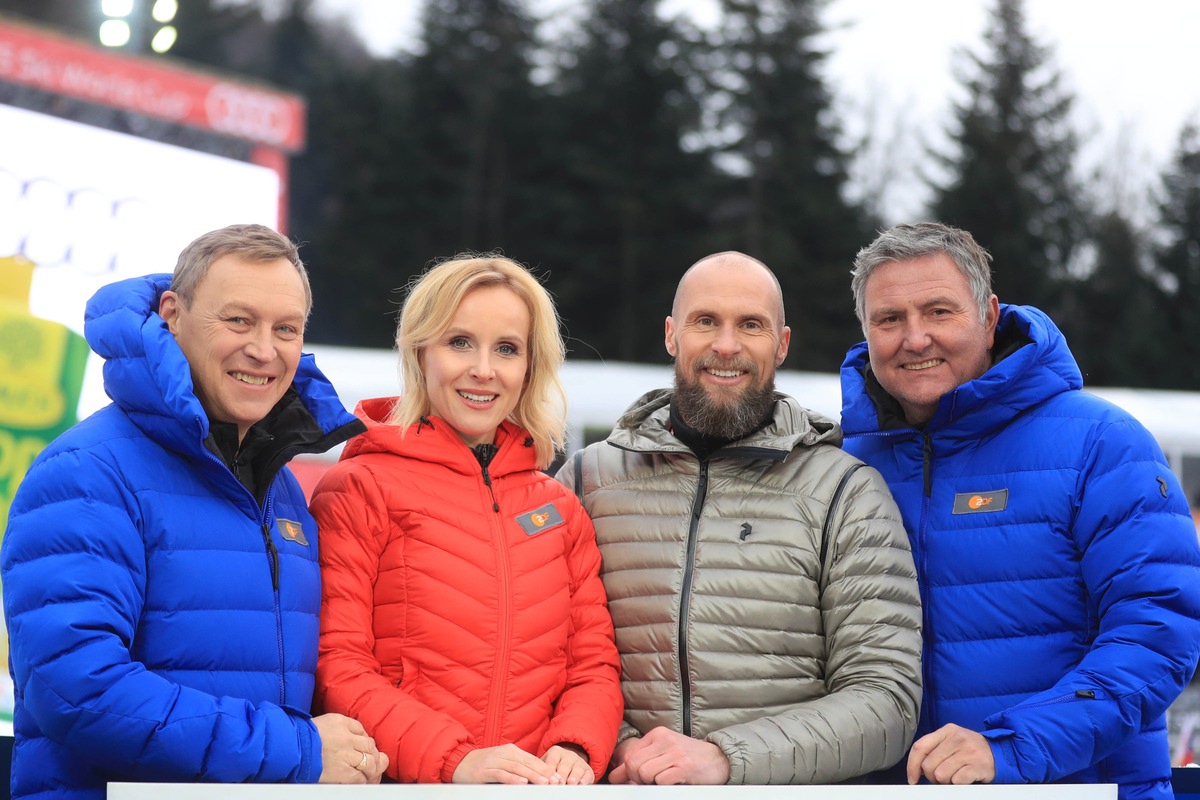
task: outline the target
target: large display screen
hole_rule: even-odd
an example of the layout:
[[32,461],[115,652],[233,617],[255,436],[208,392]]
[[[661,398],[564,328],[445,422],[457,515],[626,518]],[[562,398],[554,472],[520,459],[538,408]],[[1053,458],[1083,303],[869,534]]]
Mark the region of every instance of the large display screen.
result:
[[[190,150],[0,104],[0,256],[22,255],[35,263],[30,302],[34,315],[60,322],[82,333],[85,303],[99,286],[122,278],[154,272],[172,272],[180,250],[200,233],[233,223],[254,222],[277,227],[280,185],[279,174],[265,167]],[[92,363],[80,403],[80,414],[86,415],[106,402]]]

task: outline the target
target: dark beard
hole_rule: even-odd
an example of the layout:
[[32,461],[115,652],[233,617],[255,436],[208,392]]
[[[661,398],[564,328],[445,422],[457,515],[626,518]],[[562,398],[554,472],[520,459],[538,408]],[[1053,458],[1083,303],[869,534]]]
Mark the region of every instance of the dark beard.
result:
[[[724,403],[714,399],[699,381],[683,375],[677,362],[675,373],[675,387],[673,403],[682,420],[704,436],[733,442],[759,428],[773,407],[775,388],[773,373],[760,383],[758,368],[752,364],[737,364],[738,368],[748,369],[751,379],[750,385],[729,402]],[[695,367],[697,373],[706,366],[719,367],[719,362],[700,360]]]

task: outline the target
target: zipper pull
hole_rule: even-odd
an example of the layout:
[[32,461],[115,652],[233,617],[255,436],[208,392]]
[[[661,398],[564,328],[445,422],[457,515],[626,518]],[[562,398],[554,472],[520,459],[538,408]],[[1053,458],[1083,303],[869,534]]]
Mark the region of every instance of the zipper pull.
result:
[[487,487],[492,498],[493,511],[499,513],[500,509],[496,500],[495,497],[491,479],[486,465],[482,470],[482,475],[484,482]]
[[262,527],[264,537],[271,571],[272,583],[273,590],[279,591],[279,565],[277,549],[270,535],[270,529],[265,522]]

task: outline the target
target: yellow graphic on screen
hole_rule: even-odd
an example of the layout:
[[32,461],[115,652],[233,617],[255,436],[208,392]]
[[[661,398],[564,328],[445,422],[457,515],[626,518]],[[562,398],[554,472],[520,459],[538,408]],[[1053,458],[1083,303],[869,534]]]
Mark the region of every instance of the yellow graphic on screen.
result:
[[[0,258],[0,531],[7,519],[8,511],[18,486],[32,463],[48,443],[75,423],[84,371],[89,349],[84,339],[61,324],[32,316],[29,311],[29,298],[35,264],[21,257]],[[0,720],[11,720],[12,704],[11,684],[5,675],[0,684]],[[0,630],[0,660],[7,661],[7,641]]]

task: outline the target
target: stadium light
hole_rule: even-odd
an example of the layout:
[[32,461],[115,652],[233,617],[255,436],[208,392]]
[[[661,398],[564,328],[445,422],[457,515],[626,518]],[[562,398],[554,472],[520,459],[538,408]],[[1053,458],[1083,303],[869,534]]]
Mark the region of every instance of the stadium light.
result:
[[165,25],[157,31],[151,41],[151,49],[157,53],[165,53],[172,47],[177,38],[177,31],[172,25]]
[[99,39],[101,44],[107,47],[122,47],[128,44],[131,38],[131,30],[129,24],[123,19],[109,19],[100,24],[99,31]]
[[102,0],[101,7],[103,13],[106,17],[115,18],[122,18],[127,17],[133,12],[134,0]]
[[107,47],[127,47],[132,50],[144,50],[148,47],[156,53],[165,53],[174,45],[178,37],[178,31],[172,24],[179,10],[178,0],[101,0],[100,7],[105,18],[99,29],[100,42]]
[[178,11],[178,4],[177,0],[156,0],[153,6],[151,13],[152,18],[157,22],[164,25],[173,21]]

